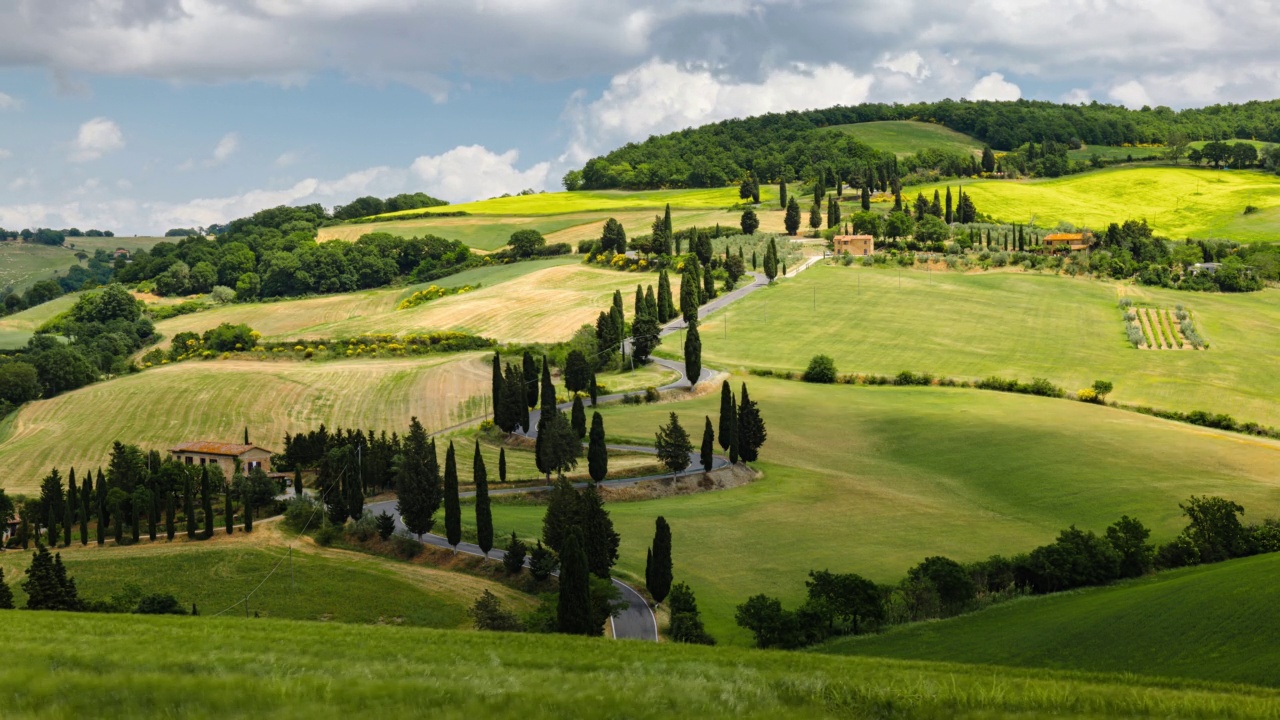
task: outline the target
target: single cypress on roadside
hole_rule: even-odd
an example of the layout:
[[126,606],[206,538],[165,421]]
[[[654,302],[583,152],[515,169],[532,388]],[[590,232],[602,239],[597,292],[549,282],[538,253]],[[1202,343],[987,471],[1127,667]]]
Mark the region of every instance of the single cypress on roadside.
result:
[[700,458],[704,472],[709,472],[712,468],[714,460],[714,432],[710,418],[706,415],[705,420],[704,431],[700,451]]
[[300,468],[295,468],[293,480],[293,485],[295,496],[300,497],[303,492],[303,488],[302,477]]
[[571,413],[571,427],[580,441],[586,437],[587,431],[585,409],[582,402],[581,396],[575,393]]
[[728,450],[732,442],[733,429],[736,424],[735,407],[735,400],[728,379],[722,382],[719,417],[718,422],[718,441],[722,450]]
[[446,453],[444,480],[444,499],[445,521],[447,541],[455,550],[461,539],[461,525],[459,493],[455,451],[454,445],[451,440]]
[[478,441],[476,441],[473,465],[473,473],[475,489],[475,504],[477,544],[484,553],[486,558],[493,545],[493,525],[486,469]]
[[501,415],[505,406],[504,380],[499,352],[495,351],[492,358],[491,393],[492,412],[494,424],[500,427],[504,424]]
[[696,316],[689,321],[685,341],[684,350],[685,370],[690,383],[690,388],[696,387],[701,375],[701,343],[698,328],[698,322]]
[[655,533],[646,574],[646,586],[656,603],[660,603],[665,600],[670,590],[673,578],[672,547],[672,539],[670,527],[664,517],[660,516],[656,519],[655,528]]
[[595,370],[593,368],[590,373],[590,378],[588,390],[591,403],[593,409],[597,404],[599,387],[597,382]]
[[589,474],[593,482],[601,482],[608,475],[608,454],[605,442],[605,434],[602,415],[598,412],[593,413],[589,436],[588,459]]
[[590,574],[581,531],[575,527],[568,532],[560,557],[559,592],[557,606],[557,628],[560,633],[583,635],[595,635],[598,629],[593,627],[590,594]]
[[225,505],[224,510],[224,517],[225,531],[227,535],[232,535],[234,530],[233,523],[234,514],[232,493],[230,485],[226,485],[224,488]]
[[499,478],[501,483],[505,483],[507,479],[507,465],[505,455],[505,448],[500,448],[499,461]]

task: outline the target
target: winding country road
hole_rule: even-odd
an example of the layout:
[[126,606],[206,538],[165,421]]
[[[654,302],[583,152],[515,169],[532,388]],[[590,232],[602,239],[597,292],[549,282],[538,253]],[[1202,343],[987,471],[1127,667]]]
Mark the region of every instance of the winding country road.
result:
[[[615,638],[658,642],[657,620],[646,600],[635,589],[615,578],[611,581],[619,588],[628,607],[611,620]],[[752,282],[716,298],[699,308],[699,320],[769,284],[764,273],[751,272]],[[650,362],[679,373],[679,379],[657,389],[661,391],[692,388],[683,363],[655,357]],[[396,501],[385,501],[365,506],[372,512],[386,512],[396,518],[397,528],[405,528],[396,509]],[[626,486],[650,480],[672,477],[666,474],[601,481],[601,486]],[[516,494],[550,490],[550,485],[529,487],[491,489],[491,495]],[[659,337],[665,337],[687,328],[683,318],[677,318],[660,328]],[[692,451],[689,468],[675,475],[683,476],[703,473],[700,454]],[[530,410],[530,429],[518,433],[525,437],[535,438],[540,410]],[[608,449],[655,454],[655,448],[627,445],[608,445]],[[423,535],[423,542],[437,547],[451,548],[446,539],[434,534]],[[478,556],[485,556],[479,546],[462,542],[456,550]],[[816,255],[790,271],[785,277],[793,277],[822,258]],[[620,401],[626,393],[616,393],[597,398],[597,404]],[[729,466],[727,458],[715,454],[711,470]],[[698,382],[709,381],[717,373],[703,366]],[[505,555],[504,551],[494,548],[487,556],[499,561]],[[444,433],[474,423],[470,421],[432,434]],[[560,410],[570,410],[571,402],[557,405]],[[586,487],[587,482],[575,483],[578,488]],[[474,492],[467,492],[462,497],[474,496]]]

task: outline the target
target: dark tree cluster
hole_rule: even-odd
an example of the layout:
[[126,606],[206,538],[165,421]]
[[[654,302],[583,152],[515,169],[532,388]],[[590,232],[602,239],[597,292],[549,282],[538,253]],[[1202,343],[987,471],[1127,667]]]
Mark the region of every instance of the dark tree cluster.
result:
[[1246,525],[1240,521],[1243,507],[1221,497],[1193,497],[1180,506],[1189,524],[1176,539],[1157,547],[1148,542],[1150,531],[1138,520],[1125,515],[1099,535],[1073,526],[1062,531],[1054,542],[1010,558],[998,556],[965,565],[940,555],[927,558],[910,570],[899,584],[879,586],[858,575],[811,571],[806,602],[795,610],[786,610],[777,599],[758,594],[737,607],[736,622],[752,632],[759,647],[796,648],[820,642],[833,636],[874,632],[889,625],[955,616],[994,602],[1027,594],[1043,594],[1105,584],[1121,579],[1139,577],[1157,570],[1214,562],[1261,553],[1280,551],[1280,521],[1269,519],[1258,525]]
[[331,217],[336,220],[350,220],[388,213],[448,205],[447,201],[438,199],[421,192],[406,193],[383,199],[372,196],[361,197],[345,205],[334,206]]

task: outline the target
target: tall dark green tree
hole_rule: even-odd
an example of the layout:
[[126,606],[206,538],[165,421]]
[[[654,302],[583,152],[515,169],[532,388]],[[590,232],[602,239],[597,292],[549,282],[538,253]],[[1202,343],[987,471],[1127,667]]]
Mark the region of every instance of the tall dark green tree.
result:
[[788,199],[787,188],[785,180],[782,180],[779,185],[779,197],[780,207],[784,209],[788,207]]
[[[184,477],[183,487],[184,491],[184,509],[186,532],[188,540],[195,540],[197,531],[197,516],[196,516],[192,478]],[[100,512],[100,516],[98,532],[100,545],[102,544],[104,532],[104,524],[101,518],[105,516],[105,509]],[[105,508],[105,504],[99,507]]]
[[736,426],[736,409],[735,400],[728,380],[724,380],[722,383],[718,424],[718,441],[722,450],[728,451],[732,444],[733,436]]
[[492,396],[493,418],[495,425],[501,427],[509,420],[503,416],[506,394],[504,386],[504,379],[499,352],[495,351],[492,360]]
[[870,210],[871,204],[871,189],[865,185],[861,190],[860,204],[864,212]]
[[703,290],[702,299],[704,303],[716,297],[715,281],[709,264],[703,273]]
[[664,517],[660,516],[656,519],[655,535],[649,551],[648,561],[646,565],[646,587],[656,603],[660,603],[665,600],[670,590],[673,579],[672,544],[672,539],[670,527]]
[[224,509],[224,519],[225,531],[227,535],[232,535],[234,528],[233,495],[230,484],[224,487],[225,508]]
[[527,396],[524,383],[522,369],[513,365],[507,365],[504,383],[505,392],[503,412],[502,416],[505,424],[498,426],[506,432],[513,432],[518,428],[530,429],[529,409],[526,404]]
[[46,544],[50,547],[56,547],[58,543],[58,527],[64,513],[64,499],[61,475],[55,467],[41,482],[40,499],[39,503],[47,532]]
[[700,450],[700,459],[704,472],[708,472],[712,469],[714,461],[714,430],[709,416],[706,415],[703,435]]
[[410,424],[410,428],[402,443],[401,463],[396,477],[397,511],[409,532],[420,537],[432,530],[441,500],[440,477],[434,441],[429,440],[424,428],[414,416]]
[[561,476],[575,467],[581,454],[581,439],[573,429],[569,420],[563,412],[555,411],[549,414],[544,415],[538,435],[538,443],[535,450],[539,455],[539,467],[547,475],[554,473]]
[[995,171],[996,163],[995,155],[990,146],[985,146],[982,152],[981,165],[983,172],[987,173],[991,173]]
[[451,440],[446,452],[444,474],[444,505],[446,536],[448,543],[456,549],[461,540],[461,521],[459,491],[455,452],[453,443]]
[[684,352],[685,371],[690,383],[691,388],[696,386],[699,382],[702,370],[702,364],[701,357],[702,351],[697,318],[695,317],[689,322],[685,337]]
[[[591,369],[587,359],[582,351],[575,349],[569,352],[566,358],[563,376],[565,387],[571,393],[576,393],[586,391],[590,378]],[[643,307],[643,299],[637,304]]]
[[668,272],[664,267],[659,273],[657,296],[657,304],[658,308],[657,319],[660,324],[665,324],[676,316],[676,312]]
[[750,399],[747,387],[744,382],[741,389],[739,406],[737,411],[738,429],[735,438],[739,456],[746,462],[754,462],[758,457],[758,453],[767,438],[766,428],[756,403]]
[[69,471],[66,501],[64,505],[63,532],[63,543],[64,547],[69,547],[71,543],[72,529],[76,521],[76,509],[78,508],[77,489],[74,472],[74,468]]
[[690,258],[687,263],[681,280],[680,297],[680,311],[683,319],[687,323],[696,318],[701,301],[700,293],[701,273],[696,258]]
[[632,356],[637,363],[646,363],[651,355],[653,350],[660,342],[660,327],[656,318],[653,314],[647,312],[634,318],[632,326]]
[[583,405],[581,396],[575,394],[571,411],[571,426],[574,433],[580,441],[586,437],[587,431],[585,409]]
[[764,263],[764,272],[770,283],[778,276],[778,261],[775,238],[770,238],[768,246],[765,252]]
[[610,319],[615,323],[615,336],[621,343],[621,339],[626,337],[625,326],[625,314],[623,300],[620,290],[615,290],[613,296],[612,305],[609,311]]
[[608,453],[605,441],[605,435],[603,419],[599,412],[593,412],[591,426],[589,434],[588,463],[589,474],[593,482],[601,482],[607,477],[608,469]]
[[797,233],[801,224],[801,212],[799,204],[793,196],[787,202],[784,220],[784,225],[788,235],[795,236]]
[[205,540],[213,537],[214,533],[213,489],[208,472],[208,466],[202,467],[201,482],[201,488],[202,508],[204,516],[204,525],[203,536]]
[[530,351],[524,350],[521,367],[524,387],[526,394],[525,406],[530,408],[537,407],[539,391],[539,376],[537,363]]
[[80,536],[82,546],[88,545],[89,540],[88,525],[91,515],[93,495],[92,484],[92,472],[88,472],[83,480],[79,497],[80,503],[79,514]]
[[475,505],[477,544],[484,553],[486,558],[493,545],[493,524],[487,477],[487,472],[478,441],[476,441],[473,463],[473,477],[475,488]]
[[170,489],[165,492],[166,502],[166,519],[165,524],[167,539],[172,542],[176,535],[176,508],[175,493]]
[[500,483],[506,483],[507,479],[507,465],[505,455],[505,448],[500,447],[499,462],[499,477]]
[[953,204],[953,200],[950,186],[948,185],[946,189],[944,212],[944,220],[949,226],[954,221]]
[[626,249],[626,235],[625,230],[620,222],[613,218],[609,218],[605,223],[600,241],[600,248],[601,252],[625,253]]
[[611,568],[617,562],[620,537],[616,531],[596,485],[592,484],[581,491],[578,506],[581,514],[579,525],[583,531],[584,549],[587,555],[589,572],[600,578],[605,579],[610,577]]
[[757,215],[753,209],[748,208],[742,212],[740,220],[740,228],[745,235],[753,235],[759,227],[760,223]]
[[660,461],[672,472],[673,478],[689,466],[692,447],[689,436],[680,423],[676,412],[670,412],[668,423],[660,427],[655,436],[655,445],[656,453]]
[[14,607],[12,591],[6,583],[5,584],[3,569],[0,567],[0,609],[14,609]]
[[822,214],[819,205],[815,202],[811,207],[809,214],[809,225],[813,230],[817,230],[822,225]]
[[559,595],[557,605],[557,628],[560,633],[583,635],[595,635],[597,630],[593,627],[590,591],[590,575],[581,531],[574,527],[569,533],[560,556]]

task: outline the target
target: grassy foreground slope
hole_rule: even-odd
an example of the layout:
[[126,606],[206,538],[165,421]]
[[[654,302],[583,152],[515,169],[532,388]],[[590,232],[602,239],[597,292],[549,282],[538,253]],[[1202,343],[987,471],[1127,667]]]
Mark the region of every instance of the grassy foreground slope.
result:
[[[480,285],[478,290],[442,298],[404,311],[396,308],[415,288],[393,288],[270,303],[235,304],[205,312],[181,316],[157,323],[157,331],[168,337],[183,331],[201,332],[225,322],[248,324],[268,339],[325,338],[353,337],[366,333],[412,333],[445,330],[460,330],[506,342],[565,341],[583,324],[593,323],[600,312],[608,308],[615,290],[622,290],[625,308],[630,305],[636,283],[657,284],[657,274],[631,274],[582,265],[578,258],[562,258],[476,269],[437,281],[441,287]],[[672,277],[673,292],[678,293],[678,278]]]
[[940,149],[964,153],[980,154],[984,147],[981,142],[970,136],[956,131],[939,124],[915,121],[875,121],[835,126],[832,128],[848,133],[860,141],[878,150],[895,153],[900,157],[927,149]]
[[6,469],[2,484],[8,492],[33,492],[50,468],[89,470],[105,464],[114,440],[165,450],[175,443],[192,440],[232,441],[241,437],[242,428],[248,426],[252,439],[277,452],[284,434],[313,429],[323,423],[330,427],[355,427],[404,431],[411,416],[417,416],[428,430],[439,429],[473,417],[490,389],[490,370],[484,355],[468,354],[385,360],[353,360],[318,363],[243,360],[193,361],[153,368],[26,405],[0,423],[0,459]]
[[[1274,240],[1280,227],[1275,214],[1257,219],[1242,214],[1248,204],[1264,210],[1280,206],[1280,177],[1258,171],[1227,171],[1179,167],[1109,169],[1052,179],[1020,181],[976,180],[961,183],[981,213],[1004,222],[1030,223],[1049,228],[1062,221],[1103,230],[1111,222],[1145,218],[1158,233],[1174,239],[1211,236],[1240,241]],[[946,183],[909,188],[903,193],[912,197],[919,191],[930,197],[935,189],[945,192]]]
[[108,707],[116,718],[329,718],[418,716],[425,707],[436,718],[690,717],[725,718],[904,717],[1193,717],[1268,718],[1280,713],[1280,698],[1272,691],[1240,687],[1181,685],[1162,681],[801,654],[608,641],[560,636],[495,634],[385,627],[362,627],[269,620],[100,616],[3,610],[7,647],[21,662],[7,663],[0,673],[6,718],[89,717]]
[[[750,637],[733,623],[733,608],[760,591],[797,604],[809,569],[856,572],[880,582],[897,582],[907,569],[929,555],[945,555],[964,562],[1023,551],[1048,542],[1069,525],[1100,531],[1124,514],[1140,518],[1161,542],[1174,536],[1184,524],[1177,504],[1192,494],[1219,494],[1245,505],[1249,521],[1280,513],[1280,442],[1255,440],[1083,403],[959,389],[834,386],[747,377],[752,399],[758,402],[768,428],[760,481],[732,490],[608,506],[622,538],[620,570],[641,578],[656,516],[664,516],[673,526],[675,576],[692,584],[710,632],[722,643],[748,644]],[[715,424],[719,405],[718,393],[706,398],[659,406],[612,406],[603,411],[607,434],[619,441],[652,445],[656,429],[675,410],[697,445],[705,415]],[[543,506],[494,505],[494,522],[499,533],[516,529],[529,538],[540,535]]]
[[1120,585],[1017,601],[945,621],[915,624],[880,635],[836,641],[820,648],[824,652],[902,658],[1108,672],[1123,672],[1280,686],[1280,650],[1273,635],[1280,620],[1280,590],[1274,580],[1280,569],[1280,555],[1272,554],[1156,575]]
[[[702,331],[706,364],[717,366],[803,370],[815,353],[833,356],[839,372],[893,374],[906,370],[960,378],[982,378],[993,374],[1025,380],[1043,376],[1073,392],[1103,378],[1116,384],[1112,399],[1183,411],[1199,409],[1228,413],[1239,419],[1280,425],[1280,380],[1272,370],[1280,361],[1280,290],[1231,295],[1171,291],[1080,279],[1002,272],[965,274],[819,266],[764,292],[758,292],[709,317]],[[1117,302],[1121,292],[1139,302],[1170,309],[1184,304],[1211,347],[1206,351],[1138,351],[1128,344]]]
[[[167,542],[162,531],[157,543],[143,542],[127,547],[72,546],[58,550],[82,598],[103,600],[134,585],[146,593],[171,593],[189,610],[193,603],[204,617],[224,612],[245,616],[244,597],[250,593],[249,612],[263,617],[365,624],[384,624],[463,629],[473,627],[466,610],[487,588],[511,607],[527,612],[535,604],[533,598],[486,579],[426,566],[298,543],[290,556],[288,540],[281,535],[275,522],[259,523],[252,534],[237,532],[228,538],[219,526],[213,540],[188,542],[181,527],[174,543]],[[20,607],[26,602],[20,583],[31,560],[30,552],[13,551],[0,554],[0,565]]]

